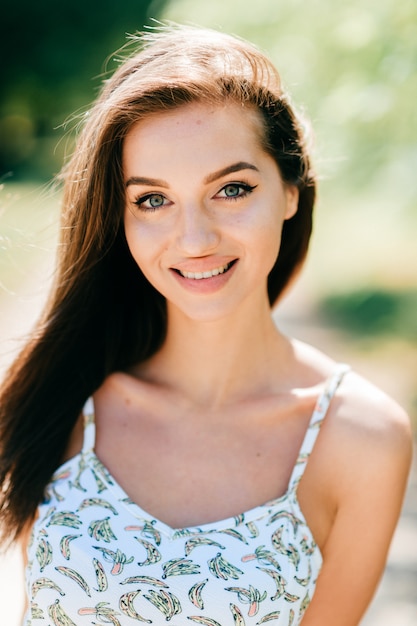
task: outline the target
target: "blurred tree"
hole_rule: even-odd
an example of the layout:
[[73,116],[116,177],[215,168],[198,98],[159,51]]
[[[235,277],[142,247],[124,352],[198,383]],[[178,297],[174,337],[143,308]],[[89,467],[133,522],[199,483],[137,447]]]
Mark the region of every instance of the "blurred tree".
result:
[[0,103],[0,179],[10,172],[14,179],[24,176],[43,176],[50,177],[52,168],[58,168],[63,155],[58,153],[55,164],[50,162],[60,134],[53,130],[63,123],[70,114],[89,103],[95,95],[100,85],[105,59],[126,42],[126,35],[142,29],[152,17],[157,17],[165,0],[123,0],[119,3],[112,0],[74,0],[58,3],[53,0],[42,0],[36,3],[28,0],[3,0],[0,23],[0,52],[2,60]]

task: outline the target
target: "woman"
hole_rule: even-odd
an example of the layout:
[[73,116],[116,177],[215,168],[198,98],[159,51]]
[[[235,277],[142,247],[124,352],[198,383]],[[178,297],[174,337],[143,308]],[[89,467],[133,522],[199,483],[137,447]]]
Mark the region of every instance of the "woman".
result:
[[76,149],[64,173],[63,221],[56,282],[42,321],[5,381],[1,404],[1,464],[3,529],[6,536],[26,544],[28,606],[24,625],[50,623],[56,625],[161,623],[241,626],[271,622],[308,626],[352,626],[359,623],[380,577],[403,497],[410,460],[409,421],[397,405],[369,383],[315,349],[281,334],[273,322],[270,310],[300,269],[307,251],[316,186],[302,125],[291,107],[273,65],[256,49],[239,39],[197,28],[173,27],[142,37],[142,49],[124,62],[108,82],[86,119]]

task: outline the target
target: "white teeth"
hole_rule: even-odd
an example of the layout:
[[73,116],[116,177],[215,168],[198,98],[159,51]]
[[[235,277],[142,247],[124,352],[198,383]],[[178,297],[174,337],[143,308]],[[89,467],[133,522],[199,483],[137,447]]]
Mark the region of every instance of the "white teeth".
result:
[[218,268],[216,268],[210,271],[200,272],[190,272],[178,270],[183,277],[190,279],[194,279],[199,280],[205,278],[209,278],[225,272],[230,267],[231,263],[228,263]]

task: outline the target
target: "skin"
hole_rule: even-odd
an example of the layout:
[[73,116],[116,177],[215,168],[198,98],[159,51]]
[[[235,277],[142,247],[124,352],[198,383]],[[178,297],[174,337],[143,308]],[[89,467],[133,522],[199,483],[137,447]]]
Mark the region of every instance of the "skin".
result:
[[[316,349],[283,336],[272,321],[266,287],[267,276],[278,253],[283,222],[296,212],[298,190],[283,183],[276,163],[260,146],[260,122],[255,113],[230,103],[220,108],[194,102],[167,113],[158,114],[135,125],[125,140],[123,162],[126,187],[125,232],[132,255],[148,279],[167,298],[168,330],[164,345],[152,358],[129,371],[112,374],[95,395],[97,434],[96,453],[133,500],[152,515],[172,527],[182,527],[224,519],[284,494],[318,395],[337,364]],[[387,552],[400,510],[410,463],[411,437],[408,418],[396,403],[355,373],[348,373],[330,407],[298,491],[300,505],[325,559],[314,597],[303,619],[303,626],[353,626],[359,623],[383,570]],[[67,454],[68,458],[81,449],[82,426],[76,426]],[[181,276],[178,270],[192,274],[230,267],[227,271],[202,280]]]

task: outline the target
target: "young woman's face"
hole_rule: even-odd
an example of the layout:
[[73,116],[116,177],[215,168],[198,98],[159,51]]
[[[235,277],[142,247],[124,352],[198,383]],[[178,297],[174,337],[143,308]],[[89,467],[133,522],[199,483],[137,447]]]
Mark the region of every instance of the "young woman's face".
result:
[[126,195],[124,222],[127,241],[131,252],[138,265],[151,284],[167,299],[168,313],[174,308],[193,319],[208,320],[232,313],[241,302],[251,299],[267,302],[267,277],[277,258],[283,222],[294,214],[297,208],[298,192],[294,187],[284,185],[275,161],[260,145],[261,124],[256,112],[230,103],[220,107],[198,103],[192,103],[168,112],[158,114],[136,124],[124,139],[123,166]]

